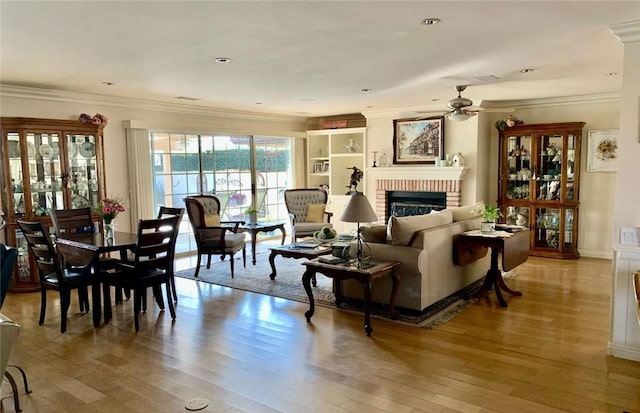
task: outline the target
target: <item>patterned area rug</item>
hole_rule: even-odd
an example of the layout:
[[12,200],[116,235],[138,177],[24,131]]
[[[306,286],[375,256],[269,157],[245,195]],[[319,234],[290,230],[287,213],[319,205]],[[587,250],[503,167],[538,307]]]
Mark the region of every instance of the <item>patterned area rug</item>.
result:
[[[308,303],[308,298],[302,285],[301,278],[305,267],[300,264],[305,260],[296,260],[277,256],[275,260],[277,275],[275,280],[271,280],[269,276],[271,270],[268,261],[269,251],[260,251],[257,255],[257,265],[251,265],[249,256],[247,266],[243,269],[241,258],[236,257],[235,268],[235,278],[231,278],[229,260],[220,261],[218,257],[212,257],[211,269],[207,270],[204,258],[198,279],[202,282],[293,300]],[[423,328],[432,329],[454,317],[469,305],[470,301],[463,298],[466,294],[480,287],[481,279],[462,291],[436,303],[421,312],[398,308],[400,315],[398,319],[392,320],[391,315],[384,306],[374,306],[371,315],[377,317]],[[332,279],[318,274],[317,279],[317,286],[313,290],[316,305],[332,308],[337,308],[335,304],[335,297],[332,291]],[[355,300],[346,300],[339,308],[359,312],[363,311],[362,303]],[[187,270],[176,272],[176,276],[194,280],[195,267]]]

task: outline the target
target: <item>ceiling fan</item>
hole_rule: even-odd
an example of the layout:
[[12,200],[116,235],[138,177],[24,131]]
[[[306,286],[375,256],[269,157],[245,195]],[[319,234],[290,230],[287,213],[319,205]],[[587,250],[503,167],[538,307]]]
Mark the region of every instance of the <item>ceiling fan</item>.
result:
[[468,119],[476,115],[483,108],[471,108],[473,103],[470,99],[464,98],[460,94],[466,89],[467,85],[458,85],[454,87],[458,92],[458,96],[448,102],[447,106],[450,110],[446,115],[449,120],[456,121],[463,121]]

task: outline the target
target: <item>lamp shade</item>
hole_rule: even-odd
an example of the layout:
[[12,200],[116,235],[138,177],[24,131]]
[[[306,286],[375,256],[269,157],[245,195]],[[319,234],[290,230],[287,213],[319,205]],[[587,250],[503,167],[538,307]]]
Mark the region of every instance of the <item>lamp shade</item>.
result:
[[343,213],[340,219],[344,222],[353,222],[357,223],[364,222],[372,222],[377,221],[378,218],[371,206],[367,198],[360,192],[359,192],[351,196]]

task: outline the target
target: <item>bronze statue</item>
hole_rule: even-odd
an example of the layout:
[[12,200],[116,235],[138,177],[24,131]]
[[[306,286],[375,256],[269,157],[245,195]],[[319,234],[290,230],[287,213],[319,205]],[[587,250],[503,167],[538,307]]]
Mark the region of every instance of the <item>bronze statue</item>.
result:
[[354,166],[355,167],[347,168],[348,169],[352,169],[353,171],[350,178],[350,183],[351,184],[346,187],[350,189],[349,190],[346,194],[347,195],[351,195],[357,193],[357,187],[358,183],[362,180],[363,176],[363,171],[358,168]]

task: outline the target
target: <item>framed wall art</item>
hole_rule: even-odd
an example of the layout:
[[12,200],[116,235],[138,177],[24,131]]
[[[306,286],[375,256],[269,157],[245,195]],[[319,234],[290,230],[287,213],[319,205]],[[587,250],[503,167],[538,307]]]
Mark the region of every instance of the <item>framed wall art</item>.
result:
[[617,171],[617,165],[618,161],[617,154],[617,145],[619,133],[619,129],[609,129],[605,130],[588,130],[587,166],[587,171],[592,172],[613,172]]
[[394,153],[393,164],[435,164],[437,159],[441,159],[444,149],[444,116],[439,116],[419,120],[413,119],[408,119],[394,120],[394,138],[393,143]]

